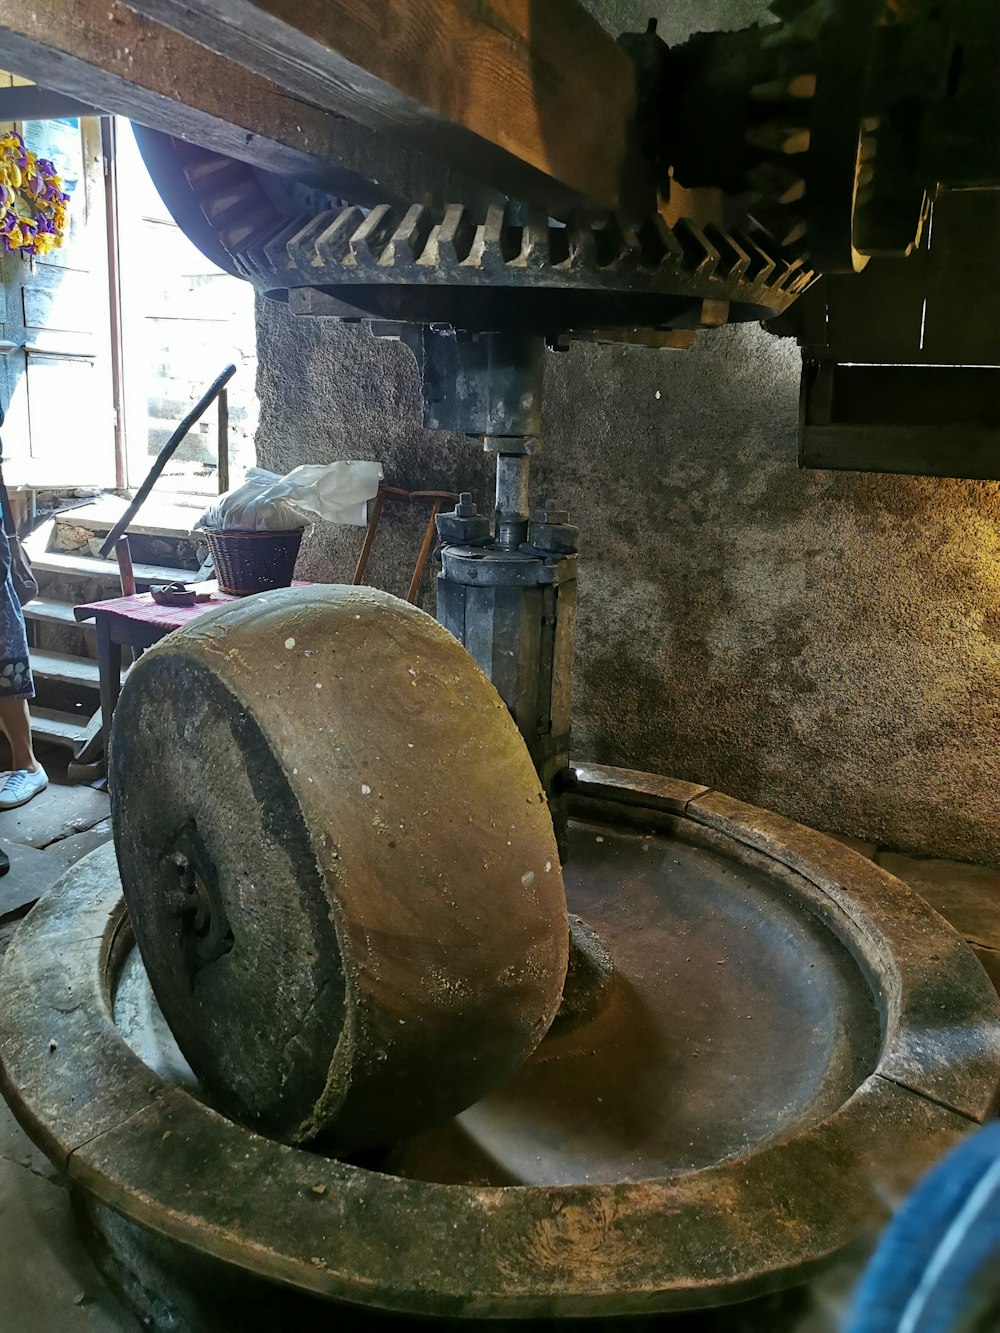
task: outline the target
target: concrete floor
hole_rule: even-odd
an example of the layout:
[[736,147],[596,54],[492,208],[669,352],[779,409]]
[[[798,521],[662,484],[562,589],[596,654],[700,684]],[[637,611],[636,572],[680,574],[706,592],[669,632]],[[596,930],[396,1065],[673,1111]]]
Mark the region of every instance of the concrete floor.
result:
[[[77,1233],[70,1211],[68,1190],[60,1174],[24,1134],[5,1103],[0,1099],[0,1327],[6,1333],[107,1333],[140,1328],[99,1276]],[[69,785],[66,778],[67,751],[53,750],[38,754],[50,777],[50,787],[27,806],[0,814],[0,844],[11,859],[11,870],[0,881],[0,954],[4,953],[23,915],[61,876],[69,864],[111,837],[107,795],[84,786]]]
[[[140,1329],[141,1325],[126,1311],[91,1263],[72,1220],[68,1191],[60,1175],[27,1138],[4,1103],[0,1104],[0,1331],[15,1333],[67,1333]],[[53,750],[39,756],[50,775],[50,788],[21,810],[0,813],[0,844],[11,858],[11,872],[0,880],[0,956],[4,952],[19,923],[34,902],[56,882],[67,866],[111,837],[107,794],[67,783],[65,751]],[[846,842],[911,884],[968,939],[1000,990],[1000,872],[957,863],[906,858],[846,838]]]

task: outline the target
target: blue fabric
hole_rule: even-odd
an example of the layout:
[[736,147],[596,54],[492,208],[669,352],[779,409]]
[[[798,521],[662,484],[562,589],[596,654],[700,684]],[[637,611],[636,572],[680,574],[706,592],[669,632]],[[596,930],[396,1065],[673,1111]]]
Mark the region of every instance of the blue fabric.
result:
[[35,693],[30,667],[28,645],[24,617],[12,583],[9,542],[0,525],[0,573],[4,577],[0,588],[0,698],[15,698],[32,699]]
[[986,1333],[1000,1329],[1000,1123],[993,1122],[962,1142],[928,1174],[903,1205],[885,1233],[856,1292],[854,1308],[844,1333]]

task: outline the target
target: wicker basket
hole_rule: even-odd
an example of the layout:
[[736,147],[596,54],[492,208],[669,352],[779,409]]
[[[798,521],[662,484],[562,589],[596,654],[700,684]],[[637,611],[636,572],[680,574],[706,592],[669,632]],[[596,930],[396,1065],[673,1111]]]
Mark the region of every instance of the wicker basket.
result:
[[204,531],[214,562],[219,589],[224,593],[241,596],[291,585],[296,561],[303,533],[302,528],[279,531],[229,529]]

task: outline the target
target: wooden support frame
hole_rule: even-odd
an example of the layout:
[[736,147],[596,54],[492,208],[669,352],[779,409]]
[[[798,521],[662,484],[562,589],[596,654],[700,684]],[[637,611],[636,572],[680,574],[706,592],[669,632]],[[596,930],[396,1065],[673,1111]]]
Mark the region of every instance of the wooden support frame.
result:
[[117,146],[116,124],[113,117],[107,116],[100,120],[106,207],[106,243],[108,264],[109,328],[109,343],[114,421],[115,463],[115,486],[121,491],[127,486],[127,464],[125,430],[125,404],[126,398],[123,339],[122,334],[122,299],[120,261],[120,237],[118,211]]
[[0,6],[0,47],[5,65],[42,86],[262,168],[311,184],[360,204],[412,202],[442,203],[451,198],[492,201],[496,195],[365,128],[328,114],[226,58],[156,22],[140,16],[117,0],[35,0],[31,5]]
[[128,0],[137,12],[162,22],[288,90],[290,94],[450,163],[519,199],[558,213],[579,205],[635,210],[653,203],[652,182],[632,143],[631,126],[637,102],[633,64],[611,36],[574,0],[199,0]]
[[799,466],[809,468],[949,477],[1000,481],[1000,369],[993,366],[862,365],[804,360],[800,392]]
[[430,507],[420,547],[407,593],[406,601],[416,604],[424,572],[436,539],[436,518],[447,501],[458,501],[459,495],[453,492],[432,490],[407,491],[403,489],[381,484],[371,507],[366,533],[352,581],[355,586],[363,585],[385,502],[389,499],[407,502],[415,500],[428,502]]
[[93,107],[70,96],[28,84],[0,89],[0,122],[17,122],[29,120],[70,117],[99,116],[100,112]]

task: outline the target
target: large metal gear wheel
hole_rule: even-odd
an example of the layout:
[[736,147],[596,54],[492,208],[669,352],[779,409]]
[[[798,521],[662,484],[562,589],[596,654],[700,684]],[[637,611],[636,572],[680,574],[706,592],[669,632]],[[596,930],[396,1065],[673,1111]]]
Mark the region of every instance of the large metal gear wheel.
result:
[[786,308],[813,278],[802,263],[772,258],[749,235],[681,219],[671,227],[657,216],[634,228],[618,217],[575,216],[564,226],[535,213],[522,222],[515,209],[490,208],[480,224],[460,205],[449,206],[442,216],[417,204],[404,211],[383,205],[368,211],[346,206],[295,219],[266,244],[247,247],[235,255],[238,263],[257,284],[282,288],[319,287],[377,317],[448,323],[473,329],[517,329],[553,335],[565,331],[627,327],[676,328],[704,322],[703,302],[739,304],[742,317],[765,318]]
[[754,232],[681,219],[670,225],[657,214],[635,227],[616,216],[575,216],[565,225],[517,205],[490,208],[481,219],[459,203],[439,211],[415,202],[408,210],[385,204],[367,209],[323,197],[227,157],[144,130],[145,154],[161,194],[192,240],[229,271],[249,279],[259,290],[282,299],[294,289],[318,289],[342,303],[344,317],[447,324],[473,331],[518,330],[548,334],[684,329],[736,320],[767,319],[785,310],[816,276],[798,257],[774,255]]

